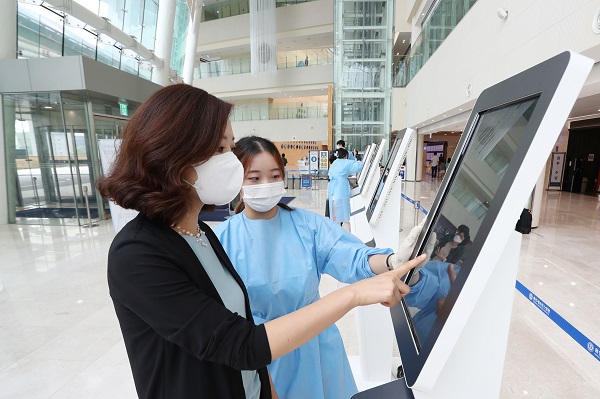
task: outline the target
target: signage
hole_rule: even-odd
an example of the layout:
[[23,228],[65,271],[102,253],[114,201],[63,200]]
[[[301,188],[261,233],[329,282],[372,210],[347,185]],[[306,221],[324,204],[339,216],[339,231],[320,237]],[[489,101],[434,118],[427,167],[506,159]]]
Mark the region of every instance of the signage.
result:
[[119,103],[120,113],[120,115],[124,116],[128,116],[128,104],[126,103]]
[[328,151],[319,151],[319,169],[325,170],[328,169]]
[[552,158],[550,170],[549,183],[549,187],[560,187],[561,186],[564,167],[564,161],[567,153],[561,152],[552,152]]
[[309,169],[310,171],[314,171],[319,169],[319,152],[314,150],[313,150],[309,152]]

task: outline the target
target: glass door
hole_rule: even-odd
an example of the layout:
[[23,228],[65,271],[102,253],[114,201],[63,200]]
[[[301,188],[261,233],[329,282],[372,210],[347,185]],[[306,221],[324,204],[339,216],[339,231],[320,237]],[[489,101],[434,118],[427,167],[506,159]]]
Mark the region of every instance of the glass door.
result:
[[[97,114],[94,114],[94,124],[95,138],[96,140],[105,139],[115,139],[121,136],[129,119]],[[105,215],[110,215],[110,209],[107,201],[99,196],[99,200],[103,203]],[[103,168],[99,168],[100,172]]]

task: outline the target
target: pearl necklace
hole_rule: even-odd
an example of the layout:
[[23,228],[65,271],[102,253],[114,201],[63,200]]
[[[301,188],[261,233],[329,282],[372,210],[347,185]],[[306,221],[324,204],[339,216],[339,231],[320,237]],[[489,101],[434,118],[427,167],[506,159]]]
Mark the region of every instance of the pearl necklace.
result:
[[182,228],[178,225],[172,224],[171,227],[175,229],[180,235],[184,235],[195,238],[197,242],[201,244],[203,247],[207,247],[208,245],[207,243],[201,242],[201,237],[206,234],[205,233],[205,232],[201,230],[199,224],[197,224],[197,233],[193,233]]

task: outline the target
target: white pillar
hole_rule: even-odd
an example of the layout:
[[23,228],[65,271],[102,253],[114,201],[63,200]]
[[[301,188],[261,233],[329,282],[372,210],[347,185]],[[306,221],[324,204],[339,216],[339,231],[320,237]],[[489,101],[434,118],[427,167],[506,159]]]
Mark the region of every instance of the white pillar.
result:
[[425,135],[418,135],[416,156],[417,154],[415,181],[422,181],[423,177],[422,175],[424,162],[423,156],[424,140]]
[[160,0],[158,12],[157,23],[155,46],[155,55],[164,61],[163,66],[153,71],[152,82],[165,86],[170,83],[169,78],[171,55],[174,32],[174,23],[176,7],[176,0]]
[[532,209],[532,228],[538,227],[541,213],[543,195],[547,185],[546,174],[546,166],[544,166],[534,189],[533,204],[531,205]]
[[[8,1],[2,3],[2,12],[0,12],[0,26],[3,26],[3,31],[0,40],[0,63],[4,59],[16,59],[17,45],[17,1]],[[4,109],[5,113],[3,112],[4,102],[4,98],[0,93],[0,168],[10,171],[12,169],[7,167],[5,153],[6,155],[5,143],[10,143],[11,140],[6,140],[5,135],[12,134],[12,143],[14,143],[14,123],[15,118],[14,107]],[[5,172],[0,175],[0,225],[8,224],[8,211],[9,207],[8,198],[8,180]],[[5,123],[13,128],[5,132]],[[9,177],[14,174],[8,173]],[[11,181],[14,185],[15,180]]]
[[16,44],[17,42],[17,22],[16,18],[17,14],[17,1],[7,1],[2,3],[2,12],[0,12],[0,26],[2,26],[2,36],[0,40],[0,60],[5,59],[15,59],[17,50]]
[[196,51],[198,39],[201,20],[202,6],[202,0],[196,0],[192,17],[190,20],[188,30],[185,55],[183,71],[183,78],[185,83],[192,85],[193,81],[194,68],[196,59]]
[[407,152],[406,161],[405,180],[413,182],[416,181],[417,160],[418,140],[418,133],[416,140],[412,140],[408,148]]

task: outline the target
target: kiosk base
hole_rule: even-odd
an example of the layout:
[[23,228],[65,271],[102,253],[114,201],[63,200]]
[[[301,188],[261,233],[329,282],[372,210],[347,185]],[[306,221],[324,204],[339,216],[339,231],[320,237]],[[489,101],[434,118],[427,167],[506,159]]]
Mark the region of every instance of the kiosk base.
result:
[[354,399],[379,399],[383,398],[406,399],[415,399],[411,389],[407,387],[404,377],[402,378],[374,388],[368,391],[360,392],[351,397]]

